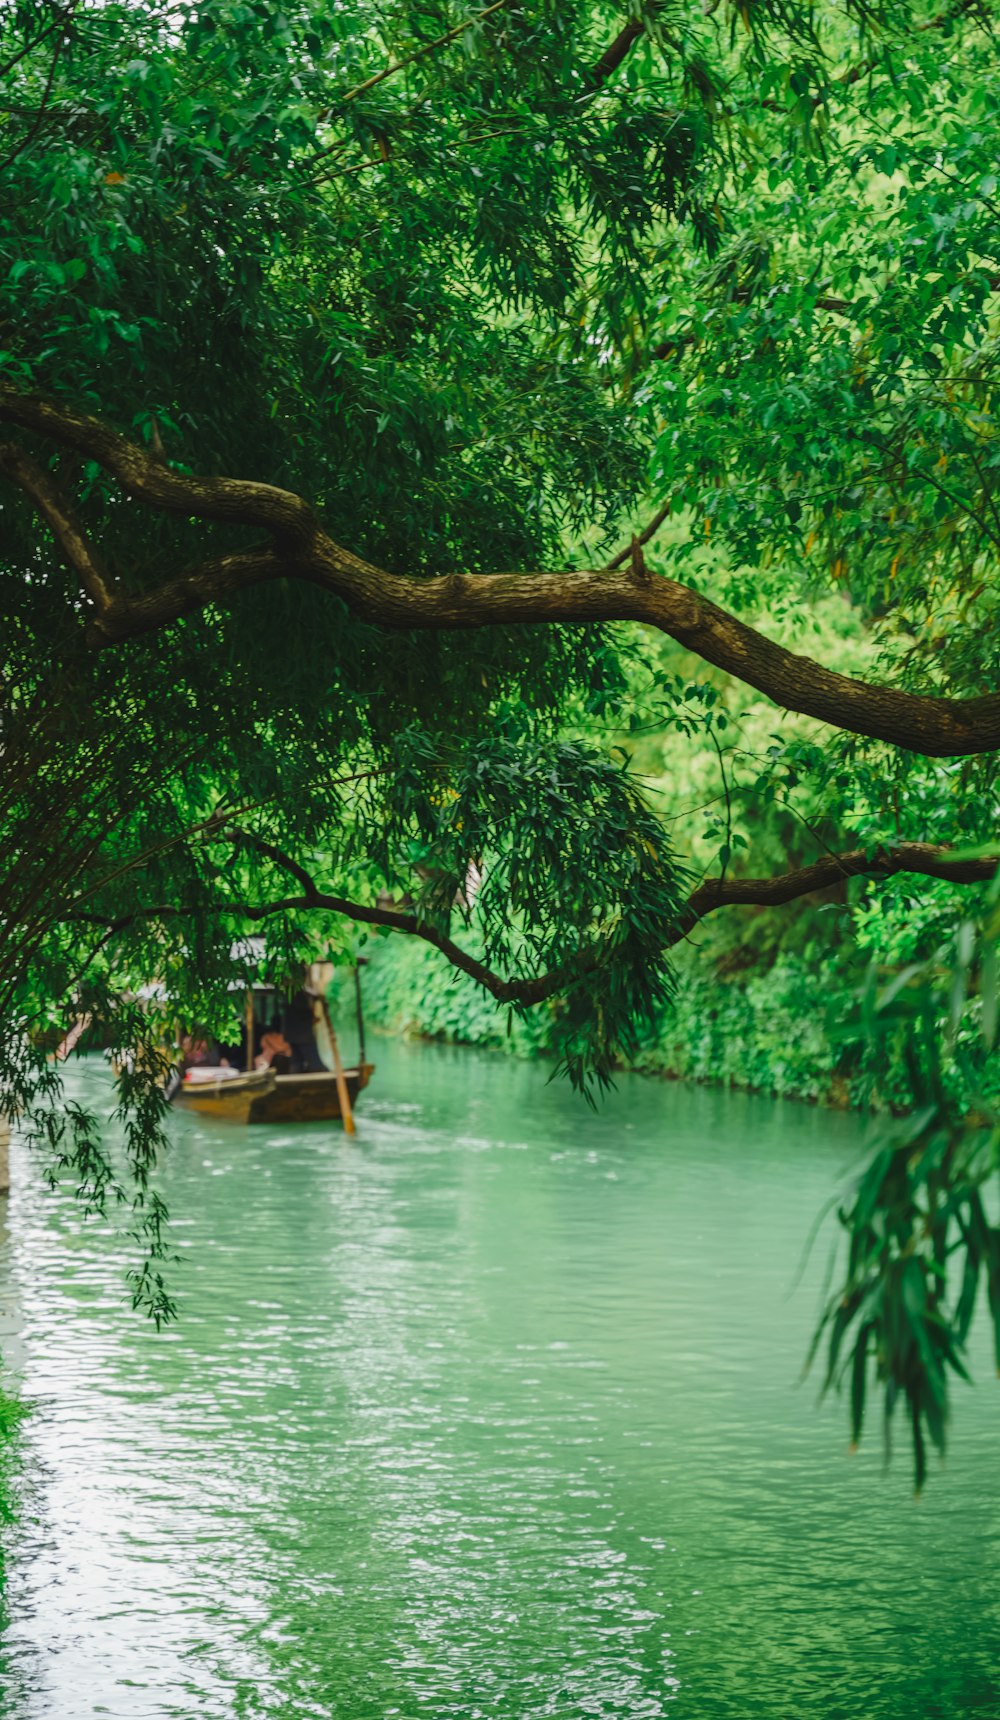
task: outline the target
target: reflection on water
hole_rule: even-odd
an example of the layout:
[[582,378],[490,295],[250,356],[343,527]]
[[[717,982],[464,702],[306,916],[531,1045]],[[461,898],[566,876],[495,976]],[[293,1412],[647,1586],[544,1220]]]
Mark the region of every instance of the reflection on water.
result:
[[[995,1576],[1000,1535],[1000,1474],[988,1353],[976,1351],[979,1391],[962,1394],[949,1466],[915,1507],[903,1450],[886,1481],[876,1436],[858,1459],[846,1458],[842,1411],[796,1383],[824,1274],[822,1247],[790,1295],[806,1231],[860,1142],[855,1121],[797,1107],[629,1079],[597,1117],[535,1065],[384,1041],[354,1143],[332,1126],[238,1129],[180,1115],[164,1186],[176,1217],[182,1323],[159,1338],[124,1306],[121,1248],[17,1164],[0,1277],[0,1309],[18,1308],[22,1387],[35,1408],[26,1444],[34,1489],[14,1546],[0,1677],[3,1718],[293,1720],[495,1720],[684,1720],[906,1720],[999,1714],[1000,1610]],[[92,1092],[107,1076],[94,1062],[78,1078]]]

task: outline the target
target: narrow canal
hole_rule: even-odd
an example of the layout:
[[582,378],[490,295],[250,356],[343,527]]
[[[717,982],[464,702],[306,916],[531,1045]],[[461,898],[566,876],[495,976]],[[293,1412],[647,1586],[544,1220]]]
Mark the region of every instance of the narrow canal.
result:
[[[240,1129],[179,1116],[164,1186],[176,1219],[182,1322],[160,1338],[123,1306],[121,1247],[17,1162],[0,1269],[10,1362],[33,1409],[24,1443],[29,1489],[22,1522],[8,1536],[8,1587],[0,1672],[3,1720],[168,1720],[590,1720],[912,1720],[1000,1714],[1000,1475],[997,1389],[984,1336],[975,1351],[976,1391],[960,1391],[950,1461],[913,1504],[904,1434],[887,1478],[876,1425],[859,1457],[848,1458],[842,1405],[817,1406],[815,1382],[797,1383],[829,1252],[823,1237],[796,1288],[803,1238],[862,1143],[856,1120],[744,1097],[628,1079],[596,1117],[540,1067],[467,1052],[377,1041],[378,1076],[360,1107],[356,1142],[328,1126]],[[75,1078],[92,1093],[107,1073],[94,1061]]]

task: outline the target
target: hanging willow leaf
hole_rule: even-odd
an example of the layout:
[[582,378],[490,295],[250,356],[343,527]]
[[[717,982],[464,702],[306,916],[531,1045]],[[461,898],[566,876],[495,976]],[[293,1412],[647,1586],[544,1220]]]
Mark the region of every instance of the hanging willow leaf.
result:
[[876,1330],[875,1322],[871,1321],[861,1327],[856,1338],[853,1353],[851,1381],[851,1436],[852,1446],[856,1447],[860,1441],[863,1424],[867,1384],[869,1343]]
[[964,1352],[975,1317],[979,1284],[985,1276],[998,1370],[1000,1366],[1000,1229],[988,1222],[981,1189],[1000,1164],[1000,1129],[984,1128],[972,1111],[981,1072],[967,1044],[955,1058],[951,1052],[956,997],[965,998],[968,974],[982,969],[996,930],[986,917],[978,929],[964,925],[951,948],[906,976],[907,1009],[899,1016],[902,989],[897,981],[885,1009],[873,1012],[885,1035],[905,1033],[895,1044],[909,1066],[912,1093],[923,1099],[905,1119],[884,1119],[877,1127],[868,1162],[837,1214],[847,1240],[845,1280],[825,1310],[809,1354],[813,1356],[820,1333],[828,1336],[826,1386],[838,1384],[850,1357],[850,1428],[854,1444],[861,1438],[872,1364],[884,1390],[885,1449],[888,1462],[893,1411],[901,1396],[908,1406],[916,1492],[926,1483],[928,1442],[944,1455],[950,1412],[949,1379],[970,1380]]

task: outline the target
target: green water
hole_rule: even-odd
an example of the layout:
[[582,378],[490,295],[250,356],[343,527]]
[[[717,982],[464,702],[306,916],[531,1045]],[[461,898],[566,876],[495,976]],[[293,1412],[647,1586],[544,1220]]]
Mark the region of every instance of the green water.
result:
[[[629,1080],[598,1117],[536,1065],[381,1041],[356,1143],[327,1126],[241,1130],[180,1116],[165,1188],[177,1218],[182,1324],[159,1338],[123,1306],[121,1249],[17,1162],[0,1274],[9,1355],[34,1408],[25,1443],[31,1492],[11,1542],[0,1684],[3,1720],[165,1719],[402,1720],[655,1720],[898,1720],[1000,1714],[1000,1492],[996,1389],[984,1344],[975,1354],[979,1388],[961,1393],[950,1462],[915,1506],[904,1449],[885,1479],[876,1437],[857,1459],[846,1457],[843,1413],[796,1383],[823,1278],[823,1245],[793,1292],[804,1234],[861,1142],[855,1120],[716,1092]],[[91,1091],[107,1077],[94,1063],[77,1078]]]

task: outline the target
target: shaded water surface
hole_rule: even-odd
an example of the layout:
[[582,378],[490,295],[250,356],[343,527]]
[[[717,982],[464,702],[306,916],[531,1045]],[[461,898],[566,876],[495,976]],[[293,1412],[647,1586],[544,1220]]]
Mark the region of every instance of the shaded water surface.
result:
[[[471,1053],[379,1042],[377,1081],[364,1099],[355,1143],[330,1126],[239,1129],[179,1116],[164,1188],[176,1217],[182,1323],[159,1338],[122,1305],[123,1250],[17,1162],[0,1275],[6,1318],[20,1329],[5,1345],[33,1408],[25,1445],[32,1490],[12,1547],[0,1679],[2,1720],[203,1717],[207,1720],[416,1720],[657,1720],[907,1720],[1000,1715],[1000,1479],[996,1394],[985,1346],[976,1350],[977,1391],[961,1393],[950,1461],[918,1506],[911,1501],[904,1439],[886,1480],[876,1427],[860,1457],[847,1458],[843,1412],[797,1382],[824,1274],[823,1242],[793,1290],[805,1234],[862,1141],[854,1120],[726,1094],[628,1079],[597,1117],[537,1067]],[[94,1062],[77,1079],[92,1094],[107,1078]]]

